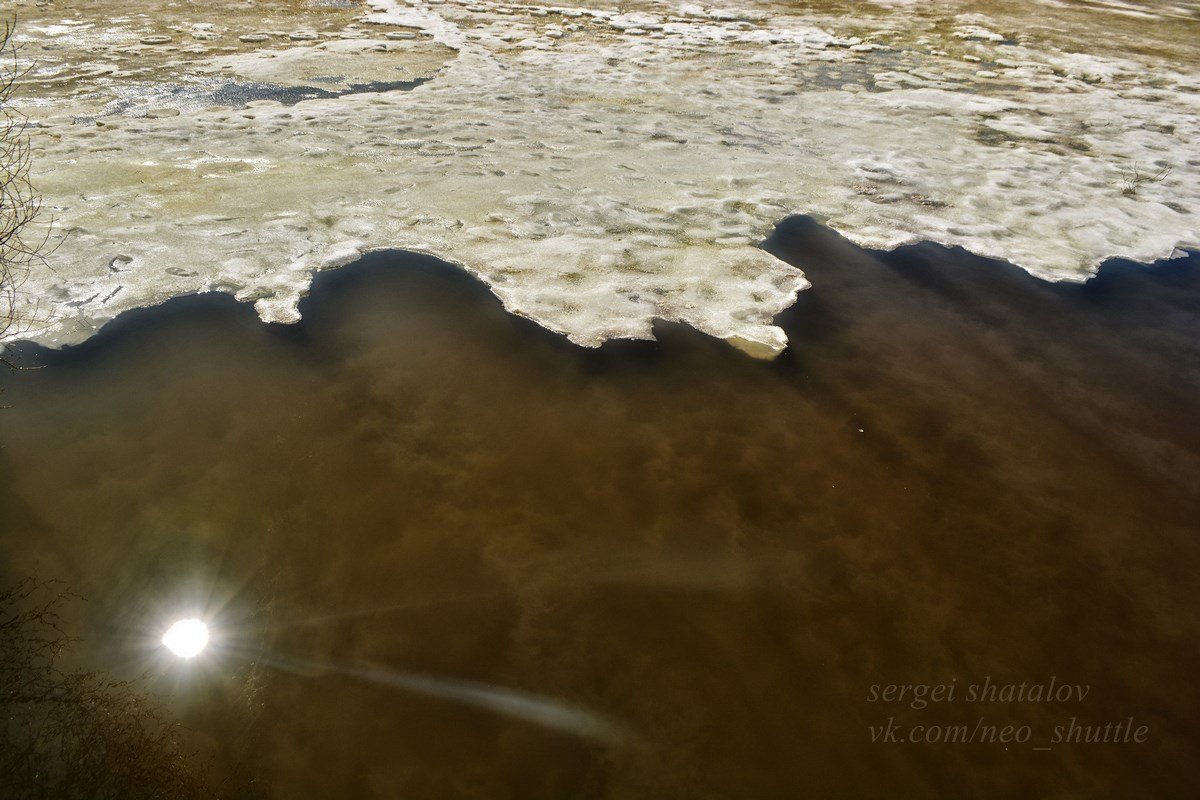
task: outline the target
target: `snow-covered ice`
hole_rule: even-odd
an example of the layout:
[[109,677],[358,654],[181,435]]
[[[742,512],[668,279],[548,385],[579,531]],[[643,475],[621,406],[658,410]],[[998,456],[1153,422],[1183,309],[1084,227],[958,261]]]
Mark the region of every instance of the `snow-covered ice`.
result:
[[34,66],[20,89],[21,109],[31,118],[36,181],[55,220],[49,268],[36,270],[22,286],[23,337],[54,345],[78,341],[119,312],[192,292],[222,290],[252,303],[265,321],[292,322],[314,271],[346,264],[371,249],[400,248],[430,253],[463,266],[486,282],[508,308],[589,347],[613,337],[649,338],[654,318],[681,321],[765,357],[787,346],[772,319],[808,285],[803,275],[755,246],[786,215],[812,214],[857,243],[881,249],[928,239],[1009,260],[1046,280],[1084,280],[1109,256],[1150,261],[1200,241],[1200,10],[1192,3],[1074,4],[1026,0],[1002,6],[980,2],[781,3],[590,2],[555,6],[448,0],[172,4],[82,0],[67,8],[19,6],[21,55]]

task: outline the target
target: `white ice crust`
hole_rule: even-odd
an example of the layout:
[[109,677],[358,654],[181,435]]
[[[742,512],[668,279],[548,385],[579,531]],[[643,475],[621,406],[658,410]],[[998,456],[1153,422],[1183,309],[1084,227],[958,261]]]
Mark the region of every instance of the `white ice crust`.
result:
[[[772,319],[809,285],[801,272],[756,247],[778,221],[793,213],[812,214],[863,247],[888,248],[925,239],[1004,259],[1048,280],[1085,280],[1109,256],[1151,261],[1200,244],[1200,17],[1185,4],[1138,4],[1151,21],[1128,17],[1119,3],[1070,9],[1068,36],[1009,29],[967,3],[884,2],[799,10],[797,4],[593,3],[576,6],[370,0],[343,31],[269,32],[244,49],[207,47],[222,32],[219,15],[186,28],[201,46],[171,46],[136,83],[94,59],[38,75],[24,88],[25,108],[34,123],[35,178],[55,219],[49,268],[35,270],[22,287],[23,337],[55,346],[80,340],[122,311],[197,291],[225,291],[253,304],[266,322],[294,322],[314,272],[343,265],[376,248],[399,248],[437,255],[478,275],[509,309],[589,347],[615,337],[650,338],[653,319],[681,321],[763,357],[779,353],[788,342]],[[28,26],[24,41],[95,52],[97,37],[128,37],[136,48],[164,47],[132,18],[104,29],[67,17]],[[286,87],[328,85],[339,93],[296,103],[198,104],[170,86],[206,87],[229,80]],[[88,80],[120,99],[97,123],[78,109],[99,95],[69,88]],[[414,90],[345,91],[356,83],[429,77]],[[426,76],[413,71],[415,48],[444,50]],[[1094,34],[1102,29],[1127,38],[1099,46]],[[1051,15],[1059,3],[1015,3]]]

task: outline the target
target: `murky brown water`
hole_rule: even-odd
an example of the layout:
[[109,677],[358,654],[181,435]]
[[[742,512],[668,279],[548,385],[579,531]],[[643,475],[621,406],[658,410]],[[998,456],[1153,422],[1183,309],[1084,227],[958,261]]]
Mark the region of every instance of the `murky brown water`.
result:
[[[227,297],[189,298],[123,317],[85,345],[62,354],[28,353],[47,368],[2,376],[0,542],[3,574],[67,578],[87,598],[84,647],[94,660],[121,675],[150,665],[180,714],[224,761],[243,757],[277,797],[555,798],[1012,797],[1189,797],[1200,748],[1196,574],[1200,564],[1200,260],[1112,268],[1087,287],[1045,285],[1014,269],[928,246],[883,257],[857,250],[805,220],[784,224],[770,246],[807,270],[815,286],[783,320],[794,345],[777,363],[759,363],[688,329],[660,326],[661,344],[617,343],[587,352],[504,312],[488,292],[456,270],[414,256],[386,255],[320,279],[299,328],[268,328]],[[387,681],[413,673],[531,694],[607,719],[627,732],[617,742],[568,733]],[[187,668],[151,657],[150,637],[170,614],[202,602],[251,655],[225,647]],[[938,744],[872,741],[870,729],[892,717],[904,737],[913,725],[1030,725],[1029,742]],[[966,703],[964,688],[989,676],[993,682],[1089,684],[1086,699],[1051,703]],[[1082,725],[1134,720],[1149,727],[1145,743],[1051,743],[1052,730],[1075,717]],[[925,708],[868,700],[872,685],[952,682],[960,694]]]

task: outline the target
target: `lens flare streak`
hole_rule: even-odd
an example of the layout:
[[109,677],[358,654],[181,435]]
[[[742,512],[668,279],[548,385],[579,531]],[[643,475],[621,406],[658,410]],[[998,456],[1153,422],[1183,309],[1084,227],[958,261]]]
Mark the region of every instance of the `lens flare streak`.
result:
[[373,664],[341,665],[296,658],[259,655],[260,662],[282,670],[307,677],[323,674],[337,674],[350,678],[471,706],[521,720],[548,729],[560,731],[607,744],[628,742],[634,739],[630,731],[619,724],[589,711],[569,706],[549,698],[521,691],[493,685],[397,670]]

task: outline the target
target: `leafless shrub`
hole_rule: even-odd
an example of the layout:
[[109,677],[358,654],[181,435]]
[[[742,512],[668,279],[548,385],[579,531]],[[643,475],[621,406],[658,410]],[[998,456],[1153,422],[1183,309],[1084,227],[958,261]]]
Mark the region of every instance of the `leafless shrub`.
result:
[[1122,171],[1123,186],[1122,191],[1123,196],[1135,196],[1143,185],[1157,183],[1162,181],[1172,173],[1172,165],[1166,165],[1154,172],[1143,172],[1135,162],[1129,169]]
[[[50,233],[50,226],[35,225],[42,215],[42,199],[30,180],[31,153],[27,118],[12,106],[13,92],[23,71],[17,57],[13,23],[7,20],[0,31],[0,341],[22,332],[34,323],[37,313],[22,315],[18,313],[18,299],[21,287],[34,265],[44,265]],[[0,363],[11,365],[0,356]]]
[[33,800],[38,797],[83,800],[141,798],[159,800],[211,797],[218,795],[202,781],[182,743],[180,727],[165,720],[153,698],[132,683],[112,680],[99,673],[74,670],[64,664],[73,642],[64,629],[61,612],[73,596],[56,584],[26,580],[0,592],[0,785],[7,800]]

